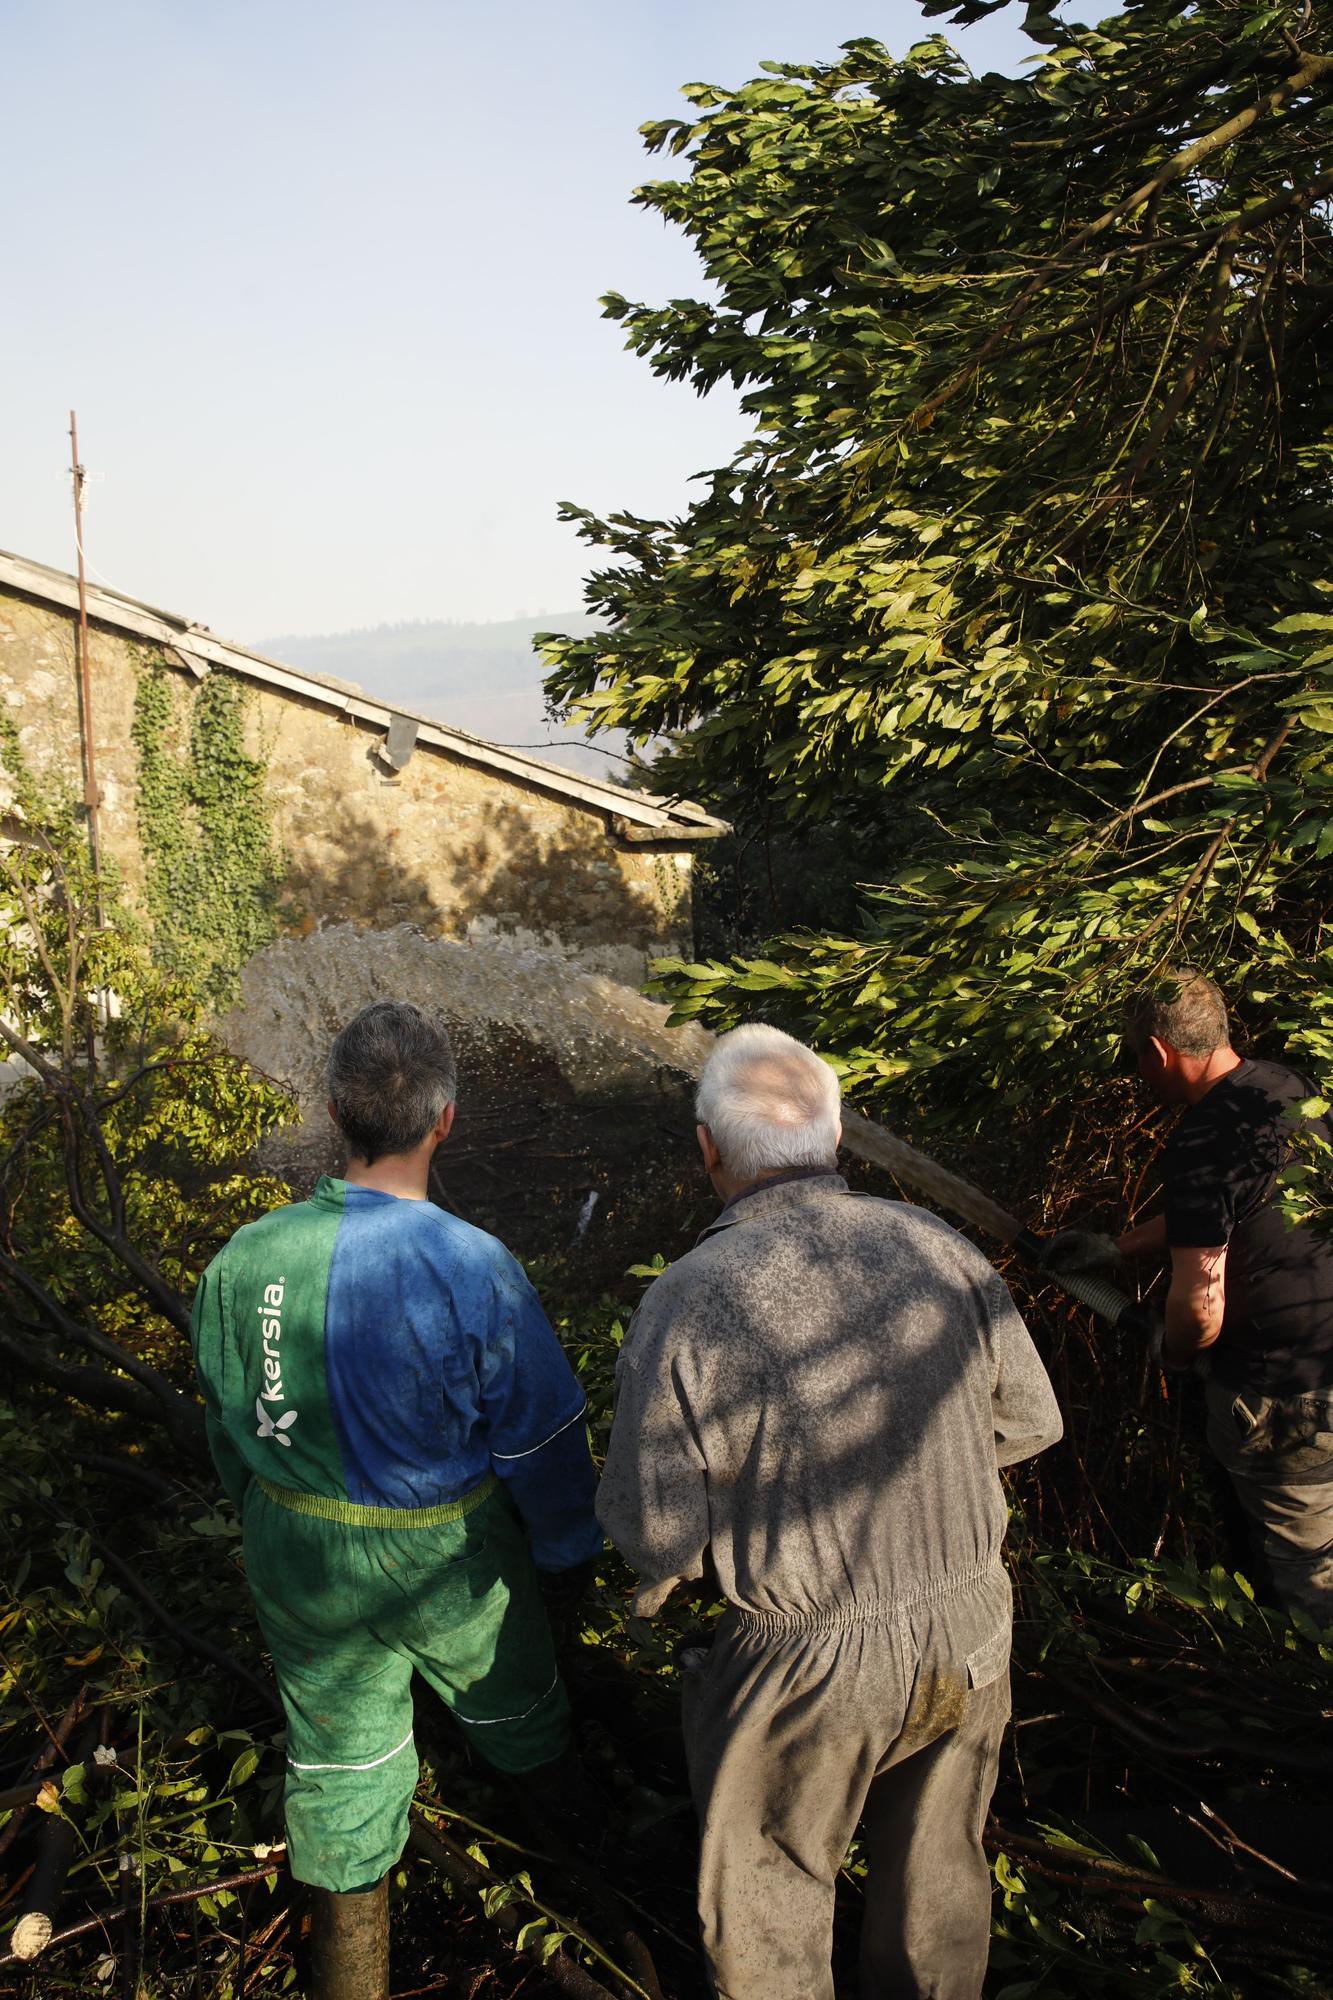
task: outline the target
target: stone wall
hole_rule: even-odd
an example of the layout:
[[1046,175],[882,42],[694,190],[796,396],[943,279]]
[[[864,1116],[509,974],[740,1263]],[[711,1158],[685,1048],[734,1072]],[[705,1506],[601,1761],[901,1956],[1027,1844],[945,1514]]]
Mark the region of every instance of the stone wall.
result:
[[[692,946],[689,850],[631,845],[614,837],[609,813],[421,744],[398,774],[383,761],[383,733],[297,694],[247,682],[248,747],[267,763],[274,833],[286,861],[283,929],[298,937],[334,922],[380,930],[411,929],[440,937],[521,933],[557,943],[591,967],[637,985],[647,957]],[[0,591],[0,697],[17,721],[23,751],[35,772],[81,790],[75,619],[63,609]],[[94,744],[103,848],[133,889],[141,888],[144,870],[136,806],[137,759],[131,734],[138,677],[152,647],[125,634],[93,625],[90,636]],[[195,677],[177,667],[179,726],[182,746]]]

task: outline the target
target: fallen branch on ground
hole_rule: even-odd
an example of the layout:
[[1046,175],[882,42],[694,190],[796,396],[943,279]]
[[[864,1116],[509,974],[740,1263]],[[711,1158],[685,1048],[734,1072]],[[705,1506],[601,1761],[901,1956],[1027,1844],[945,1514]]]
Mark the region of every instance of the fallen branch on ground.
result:
[[[574,1996],[574,2000],[612,2000],[607,1988],[558,1948],[542,1959],[517,1943],[521,1915],[512,1900],[487,1909],[487,1893],[512,1888],[507,1878],[484,1866],[431,1824],[414,1808],[407,1849],[425,1858],[461,1886],[477,1891],[482,1896],[482,1907],[494,1925],[516,1949],[537,1957],[544,1975],[563,1992]],[[638,2000],[650,2000],[643,1987],[619,1967],[574,1922],[545,1909],[532,1898],[526,1898],[532,1908],[549,1917],[594,1954]]]
[[[160,1893],[145,1898],[142,1908],[150,1910],[195,1902],[207,1897],[236,1890],[274,1877],[278,1870],[271,1864],[183,1889]],[[100,1928],[119,1922],[141,1907],[137,1899],[129,1904],[113,1905],[49,1937],[41,1948],[43,1953],[53,1951],[66,1943]],[[0,1957],[0,1968],[24,1960],[26,1955],[11,1951]]]
[[1090,1892],[1123,1897],[1137,1904],[1147,1897],[1161,1902],[1192,1905],[1213,1924],[1235,1930],[1281,1931],[1284,1937],[1328,1961],[1333,1960],[1333,1917],[1326,1912],[1254,1895],[1179,1883],[1161,1874],[1134,1868],[1109,1856],[1099,1856],[1087,1850],[1019,1834],[992,1821],[983,1837],[988,1852],[1018,1855],[1044,1879]]
[[64,1751],[69,1738],[78,1724],[85,1710],[89,1691],[85,1685],[76,1696],[50,1735],[50,1740],[31,1761],[29,1778],[23,1783],[0,1796],[0,1809],[13,1808],[13,1816],[0,1832],[0,1855],[10,1846],[24,1823],[28,1809],[40,1794],[46,1780],[44,1774]]

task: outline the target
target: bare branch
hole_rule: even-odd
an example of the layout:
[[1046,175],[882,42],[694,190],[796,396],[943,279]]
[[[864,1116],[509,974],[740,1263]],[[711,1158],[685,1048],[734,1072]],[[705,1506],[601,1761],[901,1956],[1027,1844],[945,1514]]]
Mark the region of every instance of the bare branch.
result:
[[161,1371],[142,1361],[113,1339],[88,1323],[71,1316],[56,1297],[7,1250],[0,1248],[0,1275],[15,1286],[60,1337],[96,1354],[145,1387],[170,1412],[195,1407],[174,1386]]
[[[1051,279],[1121,219],[1194,171],[1205,160],[1242,137],[1264,118],[1280,111],[1294,97],[1306,91],[1320,98],[1333,89],[1333,57],[1310,56],[1288,77],[1253,104],[1174,154],[1155,174],[1076,233],[1028,285],[955,377],[917,408],[910,421],[919,425],[956,396],[1001,348],[1030,305]],[[1302,189],[1292,189],[1230,219],[1225,228],[1235,237],[1299,202],[1308,205],[1333,186],[1333,172],[1325,172]]]
[[67,1100],[64,1115],[66,1178],[71,1210],[82,1226],[116,1257],[150,1301],[180,1334],[189,1337],[191,1316],[182,1296],[171,1287],[152,1263],[137,1250],[124,1229],[124,1202],[119,1180],[94,1110],[86,1103],[79,1107],[83,1124],[93,1139],[108,1196],[113,1205],[113,1222],[110,1226],[99,1217],[85,1194],[73,1111]]
[[[1204,883],[1221,851],[1237,825],[1239,813],[1231,817],[1215,836],[1186,880],[1172,896],[1164,908],[1137,934],[1134,943],[1139,944],[1155,933]],[[1250,774],[1257,783],[1263,783],[1274,760],[1296,723],[1296,717],[1286,717],[1250,770]]]
[[14,1029],[0,1015],[0,1040],[33,1069],[60,1096],[65,1096],[67,1087],[59,1069],[54,1065],[29,1041]]
[[[100,1409],[134,1416],[157,1426],[167,1421],[163,1405],[147,1391],[130,1380],[89,1365],[70,1362],[47,1348],[39,1350],[32,1344],[12,1340],[6,1330],[0,1328],[0,1355],[23,1373],[73,1399]],[[183,1444],[202,1447],[204,1435],[202,1413],[181,1397],[182,1409],[189,1417],[167,1425]]]

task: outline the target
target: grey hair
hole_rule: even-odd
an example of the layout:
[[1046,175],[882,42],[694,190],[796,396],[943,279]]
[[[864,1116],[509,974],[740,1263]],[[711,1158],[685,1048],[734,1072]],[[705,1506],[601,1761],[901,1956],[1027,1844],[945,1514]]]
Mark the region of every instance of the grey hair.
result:
[[1229,1042],[1226,1002],[1218,986],[1195,966],[1167,967],[1155,983],[1132,997],[1127,1012],[1127,1033],[1137,1053],[1142,1051],[1150,1039],[1156,1038],[1186,1055],[1202,1059]]
[[840,1123],[840,1086],[834,1070],[809,1047],[767,1024],[748,1024],[719,1037],[703,1068],[696,1093],[696,1119],[708,1128],[727,1172],[745,1182],[792,1167],[832,1168],[836,1163]]
[[354,1155],[370,1164],[385,1156],[414,1152],[456,1096],[456,1066],[445,1027],[411,1002],[379,1001],[364,1008],[340,1031],[332,1046],[326,1067],[326,1084],[336,1122]]

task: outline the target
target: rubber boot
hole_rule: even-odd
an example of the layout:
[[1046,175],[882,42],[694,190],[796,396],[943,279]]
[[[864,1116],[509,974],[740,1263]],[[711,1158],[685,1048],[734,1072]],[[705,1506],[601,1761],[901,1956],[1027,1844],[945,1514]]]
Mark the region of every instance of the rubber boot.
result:
[[590,1853],[596,1853],[608,1828],[611,1801],[590,1773],[577,1751],[571,1747],[554,1760],[508,1780],[520,1810],[546,1829]]
[[311,2000],[389,2000],[388,1876],[368,1889],[343,1892],[312,1889],[310,1895]]

